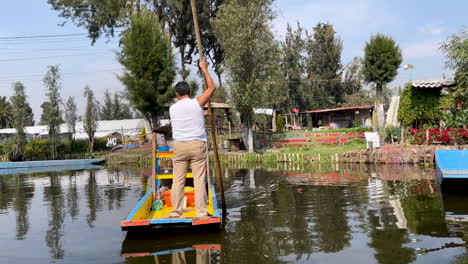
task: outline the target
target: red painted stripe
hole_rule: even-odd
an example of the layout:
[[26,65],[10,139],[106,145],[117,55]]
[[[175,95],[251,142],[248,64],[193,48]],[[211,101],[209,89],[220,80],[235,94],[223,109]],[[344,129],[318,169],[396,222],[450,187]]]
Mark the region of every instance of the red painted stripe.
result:
[[196,251],[197,249],[212,250],[221,251],[221,245],[219,244],[204,244],[202,245],[193,245],[193,247]]
[[150,221],[147,219],[143,219],[145,220],[135,220],[125,221],[121,221],[121,227],[136,226],[146,226],[150,224]]
[[221,218],[217,218],[218,217],[214,218],[207,218],[198,220],[194,220],[192,221],[192,225],[197,225],[210,224],[219,223],[221,222]]

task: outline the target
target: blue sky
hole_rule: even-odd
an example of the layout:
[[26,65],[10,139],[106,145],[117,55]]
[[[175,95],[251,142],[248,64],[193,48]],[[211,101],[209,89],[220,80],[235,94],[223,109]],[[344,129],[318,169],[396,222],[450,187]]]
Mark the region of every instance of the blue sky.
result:
[[[342,39],[344,47],[341,63],[346,64],[355,56],[362,56],[365,43],[372,34],[382,33],[392,37],[401,47],[404,58],[403,65],[409,63],[415,65],[413,79],[430,79],[441,78],[444,72],[448,78],[452,73],[444,68],[444,58],[438,49],[439,44],[449,36],[460,31],[463,26],[467,26],[468,1],[458,0],[447,1],[423,0],[406,1],[400,0],[389,1],[377,0],[278,0],[274,3],[277,15],[272,25],[278,40],[283,38],[287,22],[295,25],[298,20],[302,26],[310,31],[317,22],[328,22],[334,25],[337,33]],[[101,99],[105,90],[120,91],[124,89],[116,77],[122,67],[115,60],[114,51],[118,49],[118,39],[101,39],[93,47],[85,36],[78,36],[60,39],[46,40],[0,40],[0,96],[10,96],[12,81],[20,80],[25,84],[31,105],[35,114],[35,119],[39,119],[41,111],[40,105],[45,99],[45,89],[42,83],[42,77],[45,73],[48,65],[59,64],[63,75],[61,97],[75,96],[82,110],[84,103],[82,93],[85,85],[89,85],[96,93],[97,97]],[[16,0],[10,1],[0,9],[0,37],[7,37],[56,34],[86,33],[84,29],[78,28],[70,21],[63,27],[58,25],[64,21],[55,11],[51,10],[46,0]],[[403,85],[409,78],[409,73],[401,70],[392,86]]]

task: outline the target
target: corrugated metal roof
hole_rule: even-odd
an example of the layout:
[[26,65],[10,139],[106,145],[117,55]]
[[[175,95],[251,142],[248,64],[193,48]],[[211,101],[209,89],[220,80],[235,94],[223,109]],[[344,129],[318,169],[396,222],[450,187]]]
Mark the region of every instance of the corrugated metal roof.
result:
[[436,80],[420,80],[412,81],[411,83],[413,87],[420,88],[439,88],[450,87],[455,85],[455,81],[452,79],[438,79]]
[[325,112],[342,111],[351,110],[368,109],[372,109],[375,107],[372,105],[365,105],[367,106],[363,106],[345,107],[329,109],[326,109],[314,110],[299,112],[302,113],[320,113]]

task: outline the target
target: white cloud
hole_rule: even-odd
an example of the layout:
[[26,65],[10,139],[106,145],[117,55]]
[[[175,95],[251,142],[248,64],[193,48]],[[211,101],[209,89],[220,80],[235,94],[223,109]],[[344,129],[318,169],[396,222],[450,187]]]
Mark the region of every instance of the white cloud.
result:
[[428,23],[430,24],[426,24],[420,28],[420,31],[426,34],[434,36],[438,36],[442,34],[445,30],[444,25],[443,27],[442,23]]
[[426,57],[437,56],[441,56],[441,52],[439,50],[439,46],[440,44],[443,40],[440,38],[434,38],[432,39],[428,39],[416,42],[413,42],[409,43],[403,47],[403,54],[404,58]]

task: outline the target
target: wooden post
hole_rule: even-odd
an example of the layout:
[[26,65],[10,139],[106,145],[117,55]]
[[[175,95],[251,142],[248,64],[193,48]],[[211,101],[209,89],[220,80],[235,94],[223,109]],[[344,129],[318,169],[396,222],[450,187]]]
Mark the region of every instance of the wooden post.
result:
[[[224,192],[223,181],[221,171],[217,146],[216,140],[214,120],[214,115],[212,114],[210,117],[210,126],[211,134],[213,145],[216,172],[219,183],[221,198],[223,215],[226,216],[227,213]],[[195,0],[190,0],[193,19],[194,27],[200,59],[200,60],[204,58],[203,50],[203,46],[202,46],[199,27],[195,2]],[[208,102],[208,112],[213,113],[210,99]],[[206,90],[207,86],[205,78],[203,78],[204,90]],[[209,169],[207,167],[207,172]]]
[[150,175],[151,185],[153,189],[153,197],[155,200],[156,196],[156,188],[155,183],[156,165],[156,153],[157,143],[156,134],[154,131],[152,134],[152,172]]
[[430,139],[429,134],[429,129],[426,129],[426,144],[429,145],[429,137]]
[[319,152],[318,155],[317,159],[318,157],[318,162],[322,161],[321,160],[321,156]]

